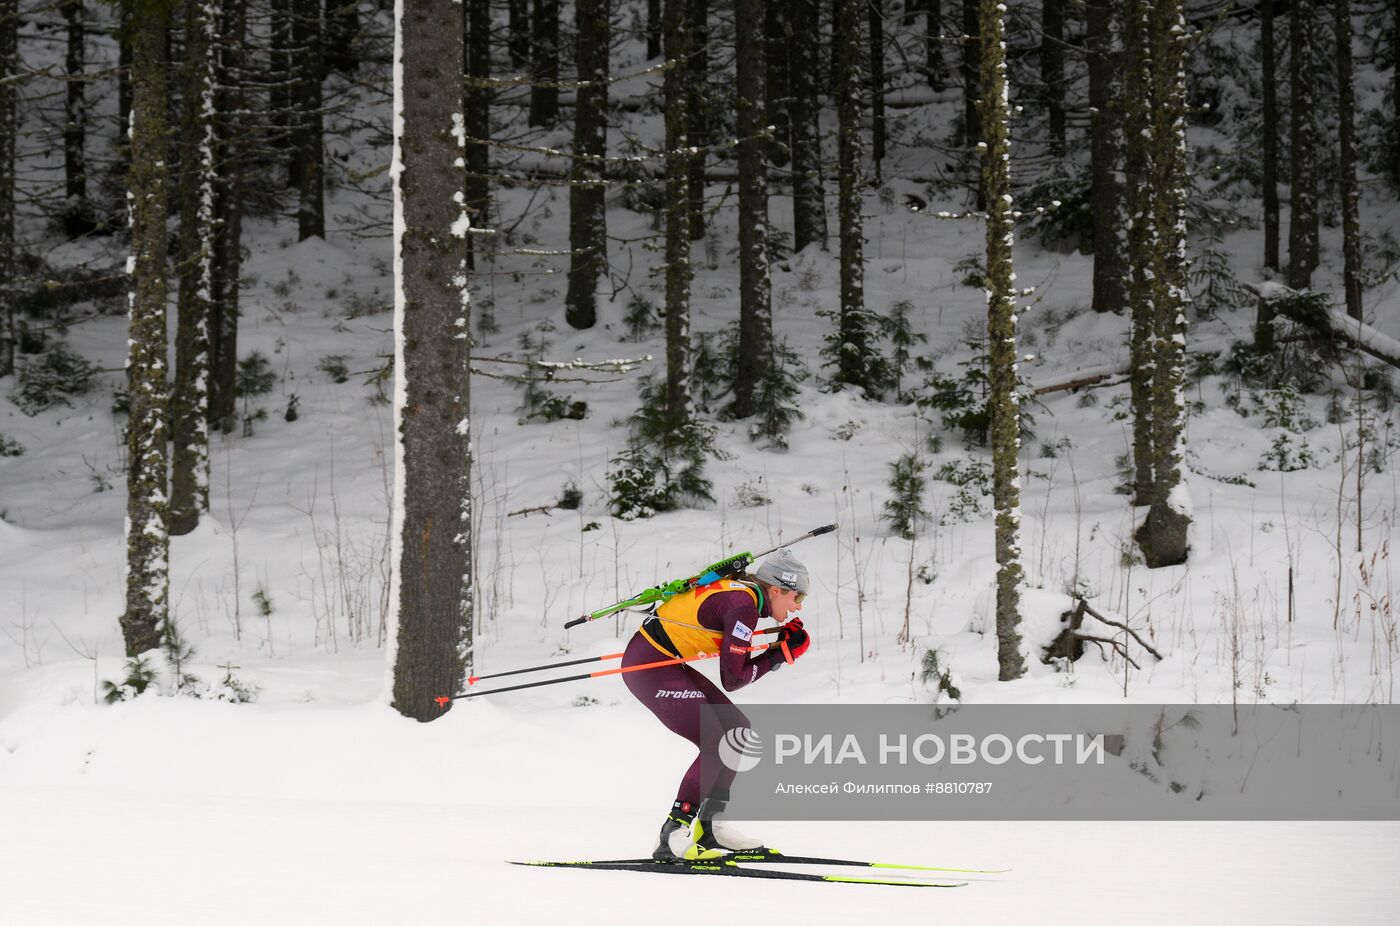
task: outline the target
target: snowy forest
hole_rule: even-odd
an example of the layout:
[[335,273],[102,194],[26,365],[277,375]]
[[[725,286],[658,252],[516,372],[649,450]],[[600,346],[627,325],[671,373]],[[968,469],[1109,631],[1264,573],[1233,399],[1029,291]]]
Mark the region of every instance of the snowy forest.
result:
[[[478,920],[536,923],[567,912],[528,870],[497,871],[505,855],[637,854],[694,749],[663,730],[609,671],[648,614],[617,604],[736,555],[789,544],[812,578],[801,613],[811,652],[734,700],[774,704],[1394,704],[1400,636],[1390,553],[1400,514],[1400,4],[1375,0],[0,0],[0,871],[20,872],[5,923],[149,923],[120,893],[141,873],[140,857],[102,867],[114,841],[190,874],[145,912],[203,910],[194,922],[438,922],[461,904],[461,865],[479,885]],[[1106,860],[1119,885],[1066,923],[1144,921],[1140,893],[1212,863],[1254,864],[1246,897],[1217,882],[1152,913],[1212,922],[1322,922],[1321,907],[1268,867],[1299,846],[1330,845],[1329,873],[1356,891],[1346,922],[1395,922],[1400,896],[1377,866],[1400,858],[1394,823],[1199,832],[1070,829],[1048,824],[853,829],[850,842],[920,851],[955,838],[958,862],[1023,866],[1054,833],[1066,856],[1102,862],[1104,840],[1158,839],[1150,885]],[[1008,922],[1049,891],[1100,885],[1057,860],[982,907],[952,891],[963,922]],[[812,888],[797,909],[833,920],[869,915],[855,898]],[[589,879],[581,922],[603,922],[621,884]],[[218,842],[204,872],[177,849],[194,832]],[[94,887],[69,896],[60,877],[71,852]],[[925,916],[929,907],[898,896],[885,917]],[[812,843],[826,825],[769,827]],[[765,888],[757,910],[793,912]],[[581,817],[581,833],[560,834],[559,814]]]

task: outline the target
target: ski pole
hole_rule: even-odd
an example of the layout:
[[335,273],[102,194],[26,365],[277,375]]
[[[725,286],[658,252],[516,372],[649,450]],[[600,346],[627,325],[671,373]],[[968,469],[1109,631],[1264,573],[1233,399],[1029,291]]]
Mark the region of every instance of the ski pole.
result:
[[583,615],[566,623],[565,629],[611,615],[619,611],[667,600],[677,594],[718,581],[724,577],[742,572],[755,560],[806,539],[834,531],[838,525],[833,523],[816,528],[797,537],[756,554],[740,553],[707,567],[702,573],[687,579],[676,580],[644,591],[633,597],[601,609]]
[[[559,662],[554,662],[518,669],[482,675],[469,676],[466,683],[470,686],[481,680],[497,678],[589,663],[605,661],[622,658],[625,653],[620,652],[616,653]],[[755,634],[774,633],[779,631],[781,627],[772,627],[755,630]]]
[[[528,688],[538,687],[611,675],[638,671],[715,658],[721,655],[717,652],[700,654],[692,657],[677,658],[632,666],[615,668],[537,682],[527,683],[482,691],[477,691],[448,696],[439,696],[434,699],[443,710],[452,701]],[[746,653],[767,650],[769,645],[745,648]]]

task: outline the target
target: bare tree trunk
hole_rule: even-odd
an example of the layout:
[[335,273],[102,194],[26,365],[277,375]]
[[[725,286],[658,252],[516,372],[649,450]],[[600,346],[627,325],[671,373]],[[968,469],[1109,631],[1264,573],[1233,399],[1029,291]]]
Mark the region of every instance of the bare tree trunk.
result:
[[175,377],[171,400],[172,444],[172,469],[169,532],[179,537],[192,531],[209,508],[209,457],[208,446],[209,386],[209,342],[207,325],[210,317],[214,228],[215,164],[215,81],[214,0],[197,0],[187,7],[181,131],[182,149],[179,287]]
[[608,50],[610,46],[609,0],[578,0],[576,18],[576,57],[579,81],[588,83],[578,89],[575,108],[574,151],[569,192],[570,206],[570,265],[566,298],[566,320],[573,328],[590,328],[597,322],[596,293],[599,278],[607,267],[607,230],[602,158],[606,155]]
[[95,229],[95,218],[87,189],[87,163],[85,155],[87,114],[84,77],[86,34],[83,0],[63,0],[60,8],[66,22],[66,43],[65,74],[70,78],[66,86],[65,115],[63,132],[65,188],[66,198],[63,219],[66,234],[72,239]]
[[533,126],[552,126],[558,118],[559,42],[559,23],[560,13],[559,0],[533,0],[533,11],[531,53],[532,59],[531,71],[533,80],[530,90],[529,124]]
[[440,716],[446,706],[433,699],[456,694],[472,664],[472,535],[469,307],[467,301],[465,209],[460,135],[460,76],[463,65],[463,5],[455,0],[400,0],[395,68],[395,162],[401,166],[395,178],[396,211],[403,217],[396,230],[396,371],[402,403],[396,403],[398,487],[395,520],[390,689],[393,707],[406,716],[425,722]]
[[1278,116],[1275,38],[1273,0],[1265,0],[1260,5],[1262,12],[1261,26],[1262,86],[1262,124],[1263,136],[1261,140],[1263,217],[1264,225],[1264,267],[1276,270],[1281,267],[1279,234],[1280,216],[1278,189]]
[[687,148],[692,142],[688,134],[688,110],[691,100],[688,69],[678,62],[685,62],[690,52],[690,19],[685,0],[666,0],[664,16],[665,53],[667,61],[678,63],[666,70],[664,78],[665,130],[665,239],[666,255],[665,278],[666,396],[668,414],[674,425],[688,420],[690,412],[689,373],[690,284],[692,274],[690,260],[690,158]]
[[126,434],[128,469],[126,604],[120,622],[128,657],[159,647],[167,623],[169,580],[166,493],[167,489],[166,274],[166,110],[165,65],[169,14],[162,4],[154,4],[133,17],[131,160],[128,182],[132,247],[127,370],[129,413]]
[[867,0],[867,12],[869,35],[869,91],[871,103],[872,136],[871,153],[873,172],[873,185],[881,185],[881,165],[885,156],[886,142],[886,124],[884,100],[885,79],[884,60],[885,39],[884,34],[884,13],[882,0]]
[[946,88],[947,73],[943,58],[943,31],[942,0],[922,0],[922,5],[925,15],[925,76],[932,90],[939,93]]
[[1156,249],[1152,188],[1153,178],[1152,148],[1150,144],[1153,65],[1149,43],[1148,0],[1127,0],[1124,10],[1124,126],[1129,285],[1128,296],[1132,317],[1130,390],[1133,410],[1133,430],[1134,504],[1150,504],[1153,481],[1152,397],[1156,354],[1154,347],[1155,292],[1150,275]]
[[511,66],[517,69],[524,67],[530,62],[531,46],[530,0],[508,0],[508,38],[507,45]]
[[1121,93],[1122,89],[1122,55],[1118,43],[1121,15],[1117,0],[1089,0],[1087,11],[1089,88],[1092,176],[1091,206],[1094,218],[1093,241],[1094,254],[1092,307],[1097,312],[1121,313],[1127,303],[1125,281],[1127,271],[1124,234],[1122,165],[1123,153]]
[[[962,68],[964,107],[964,122],[963,143],[973,164],[980,163],[980,159],[976,157],[977,146],[983,139],[979,110],[981,62],[982,50],[978,28],[978,0],[962,0],[963,33],[962,46]],[[977,174],[976,208],[980,211],[985,210],[985,192],[982,187],[980,169]]]
[[740,289],[739,358],[730,413],[737,418],[746,418],[757,412],[756,395],[761,369],[772,362],[771,283],[769,274],[768,205],[765,143],[761,135],[765,121],[765,81],[770,71],[765,60],[764,24],[764,0],[736,0],[735,14],[738,159],[739,182],[738,201]]
[[647,60],[652,60],[662,55],[662,0],[646,0],[646,22]]
[[871,335],[864,300],[863,218],[861,208],[862,172],[861,103],[865,88],[863,71],[861,33],[863,0],[840,0],[839,15],[834,34],[840,45],[840,82],[837,95],[838,125],[838,199],[840,254],[839,275],[840,279],[839,352],[836,381],[873,390],[869,367]]
[[817,15],[818,8],[815,0],[785,0],[790,3],[793,40],[788,47],[790,58],[792,169],[792,185],[794,236],[793,248],[796,252],[815,242],[826,250],[828,233],[821,168],[821,151],[817,119],[821,110],[816,72],[819,42]]
[[704,203],[706,154],[703,148],[711,143],[711,129],[708,116],[710,102],[708,88],[709,57],[706,48],[709,37],[708,21],[710,0],[687,0],[689,19],[688,87],[690,95],[687,117],[687,137],[690,145],[701,149],[689,159],[689,188],[690,204],[689,233],[692,240],[702,239],[706,232],[705,208]]
[[768,158],[776,166],[785,166],[789,163],[790,152],[787,142],[791,132],[789,111],[791,92],[789,48],[797,38],[791,21],[792,5],[791,0],[765,0],[763,30],[766,87],[764,93],[767,124],[774,127],[773,140],[767,147]]
[[325,71],[322,47],[322,25],[320,20],[323,0],[293,0],[293,43],[297,60],[297,107],[295,182],[298,192],[298,240],[325,236],[323,91],[322,86]]
[[294,53],[293,20],[299,15],[298,0],[269,0],[269,78],[271,82],[268,92],[269,118],[272,128],[268,142],[269,146],[279,151],[291,152],[287,160],[286,186],[289,190],[297,187],[299,150],[296,145],[299,122],[298,117],[300,98],[297,91],[300,67],[298,56]]
[[1066,144],[1066,128],[1064,98],[1065,68],[1064,50],[1065,0],[1042,0],[1042,32],[1040,48],[1041,77],[1049,121],[1050,134],[1055,152],[1063,152]]
[[1020,419],[1016,377],[1016,307],[1013,260],[1014,233],[1012,211],[1004,29],[1001,0],[981,0],[979,8],[979,33],[981,44],[981,123],[985,147],[982,152],[982,184],[987,200],[986,238],[988,359],[990,428],[993,462],[993,499],[995,512],[996,594],[996,622],[999,680],[1006,681],[1020,677],[1025,671],[1020,631],[1019,589],[1024,573],[1020,562],[1018,465]]
[[1191,510],[1185,471],[1185,403],[1186,321],[1189,308],[1186,211],[1188,193],[1186,131],[1185,47],[1190,40],[1181,0],[1152,0],[1151,20],[1154,72],[1152,106],[1153,185],[1156,255],[1153,263],[1155,360],[1152,389],[1153,481],[1149,513],[1137,537],[1148,568],[1179,565],[1187,559]]
[[[1359,196],[1357,177],[1354,126],[1354,71],[1351,46],[1352,34],[1350,0],[1334,0],[1337,53],[1337,70],[1339,89],[1339,133],[1343,235],[1344,291],[1348,314],[1359,321],[1362,317],[1362,246],[1358,204]],[[1400,47],[1395,53],[1400,59]]]
[[[468,79],[464,102],[466,133],[468,137],[465,152],[466,179],[465,194],[467,209],[472,228],[485,229],[489,225],[490,174],[489,141],[491,136],[490,113],[492,90],[488,83],[491,72],[491,0],[467,0],[466,15],[466,72]],[[478,250],[485,247],[484,238],[468,234],[467,240],[469,269],[475,269]]]
[[18,319],[14,296],[15,240],[16,139],[19,132],[16,123],[16,93],[19,77],[19,64],[17,55],[18,17],[18,0],[0,0],[0,302],[4,307],[5,316],[0,321],[0,376],[12,375],[15,370]]
[[356,47],[356,40],[360,31],[358,0],[324,0],[325,5],[324,32],[324,61],[326,68],[348,74],[354,74],[359,69],[359,59]]
[[1315,77],[1312,50],[1312,32],[1316,26],[1313,0],[1294,0],[1290,14],[1290,104],[1291,112],[1290,181],[1289,260],[1288,283],[1294,289],[1310,288],[1312,274],[1318,264],[1318,206],[1317,202]]
[[235,416],[238,322],[240,311],[240,296],[244,140],[246,118],[242,78],[246,58],[247,0],[221,0],[220,32],[216,42],[221,52],[215,105],[217,116],[216,135],[219,141],[216,163],[220,181],[215,190],[215,239],[211,317],[208,329],[210,341],[210,424],[231,432]]

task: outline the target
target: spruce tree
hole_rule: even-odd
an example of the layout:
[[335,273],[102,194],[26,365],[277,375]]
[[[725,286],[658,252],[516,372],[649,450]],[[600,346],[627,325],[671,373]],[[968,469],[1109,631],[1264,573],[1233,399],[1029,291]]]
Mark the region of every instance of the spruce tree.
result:
[[1318,263],[1318,198],[1315,79],[1312,46],[1316,18],[1313,0],[1295,0],[1290,11],[1290,182],[1289,255],[1288,284],[1297,290],[1311,287],[1312,274]]
[[242,270],[242,235],[244,176],[249,121],[244,90],[248,27],[247,0],[222,0],[217,44],[219,56],[215,105],[217,148],[215,160],[218,182],[215,189],[215,228],[211,296],[211,313],[208,329],[210,345],[210,383],[209,416],[211,425],[231,432],[236,414],[237,349],[240,306],[240,281]]
[[394,544],[395,565],[391,595],[391,703],[398,712],[423,722],[443,713],[433,698],[456,693],[472,663],[471,441],[466,229],[460,77],[463,58],[463,5],[455,0],[400,0],[395,68],[395,200],[403,220],[396,229],[396,370],[404,403],[396,406],[399,475]]
[[170,10],[167,0],[133,0],[129,13],[132,26],[132,116],[130,134],[131,155],[127,196],[131,219],[131,287],[129,291],[127,381],[129,408],[127,428],[126,604],[120,622],[128,657],[159,647],[168,612],[169,577],[166,491],[168,474],[167,446],[166,221],[166,103],[165,70]]
[[924,75],[931,89],[941,93],[946,87],[947,74],[943,60],[943,27],[942,0],[922,0],[921,6],[925,15],[925,35],[924,50],[925,54]]
[[1064,34],[1065,30],[1065,0],[1042,0],[1040,54],[1041,78],[1053,152],[1060,154],[1064,152],[1066,140]]
[[756,393],[763,366],[773,361],[768,232],[768,209],[765,126],[765,84],[767,67],[763,37],[764,0],[736,0],[735,14],[738,159],[739,181],[738,221],[739,229],[740,308],[738,355],[730,415],[743,419],[757,412]]
[[878,394],[880,386],[875,368],[878,358],[875,354],[869,314],[864,304],[864,275],[862,199],[862,99],[865,91],[862,51],[863,0],[839,0],[835,38],[839,42],[838,131],[838,210],[840,243],[838,328],[835,339],[836,382],[860,387],[872,394]]
[[884,60],[885,46],[883,0],[866,0],[867,8],[869,51],[867,72],[871,110],[871,160],[873,171],[873,184],[877,186],[881,183],[881,166],[885,156],[886,143],[885,92],[885,65]]
[[[1345,302],[1349,316],[1359,321],[1362,317],[1362,246],[1358,204],[1359,198],[1356,163],[1356,146],[1354,126],[1354,70],[1351,45],[1352,41],[1351,0],[1334,0],[1337,59],[1337,76],[1339,88],[1339,134],[1341,185],[1341,205],[1343,236],[1343,277]],[[1394,53],[1400,59],[1400,47]],[[1400,60],[1396,66],[1400,70]]]
[[693,240],[700,240],[706,235],[705,200],[706,147],[712,142],[712,128],[709,117],[710,99],[708,87],[709,57],[708,53],[709,31],[709,0],[685,0],[689,21],[686,61],[688,98],[686,120],[686,135],[689,145],[695,150],[689,158],[689,181],[690,215],[688,222],[689,237]]
[[215,155],[215,50],[214,35],[216,6],[213,0],[196,0],[187,7],[181,122],[180,251],[175,379],[171,397],[172,469],[169,523],[171,535],[185,535],[194,529],[201,515],[209,510],[209,349],[208,324],[211,307],[214,235]]
[[986,234],[988,365],[995,519],[996,589],[996,620],[999,681],[1018,679],[1025,671],[1020,632],[1019,588],[1024,574],[1020,561],[1020,514],[1017,469],[1020,423],[1016,375],[1016,310],[1013,262],[1014,237],[1010,169],[1008,93],[1001,0],[979,0],[981,120],[983,140],[981,181],[987,200]]
[[576,59],[580,84],[576,92],[573,158],[570,175],[570,263],[566,296],[566,321],[577,330],[593,327],[597,317],[596,294],[599,278],[607,269],[606,208],[602,158],[606,155],[608,53],[611,37],[608,0],[578,0],[576,21]]
[[[481,229],[488,227],[490,152],[488,141],[491,137],[490,117],[492,92],[489,82],[491,74],[491,0],[466,0],[466,88],[464,96],[464,113],[467,142],[465,156],[466,175],[465,196],[468,213],[472,228]],[[475,262],[482,238],[470,234],[467,241],[470,269],[475,269]]]
[[531,46],[532,80],[530,91],[529,124],[533,126],[552,126],[558,117],[558,92],[560,47],[559,38],[560,0],[534,0],[533,9]]
[[1262,137],[1260,141],[1262,178],[1262,198],[1264,233],[1264,267],[1276,270],[1281,268],[1279,240],[1280,212],[1278,189],[1278,116],[1274,3],[1266,2],[1261,4],[1261,81]]
[[800,251],[814,242],[826,250],[828,232],[821,164],[821,144],[818,129],[818,115],[821,109],[817,68],[819,37],[817,26],[818,0],[768,0],[789,3],[793,38],[787,49],[790,56],[789,84],[791,95],[789,110],[792,158],[793,250]]
[[1097,312],[1121,313],[1127,304],[1126,287],[1127,266],[1123,231],[1124,209],[1122,107],[1122,53],[1119,44],[1121,25],[1121,4],[1116,0],[1087,0],[1087,45],[1090,113],[1091,205],[1093,216],[1093,283],[1092,308]]
[[1135,504],[1148,505],[1154,477],[1151,402],[1156,355],[1154,348],[1154,290],[1151,277],[1156,246],[1152,191],[1153,171],[1151,138],[1152,76],[1148,0],[1127,0],[1124,9],[1124,78],[1123,87],[1128,269],[1128,298],[1132,323],[1130,393],[1134,413],[1132,459],[1134,469],[1133,494]]
[[293,0],[292,38],[295,63],[296,124],[294,134],[293,182],[298,194],[298,240],[325,236],[323,79],[325,73],[321,16],[323,0]]
[[16,90],[19,79],[19,64],[17,52],[18,24],[18,0],[0,0],[0,301],[3,305],[4,317],[0,319],[0,377],[14,374],[17,348],[17,315],[16,302],[11,293],[14,284],[15,238],[16,140],[19,134],[16,119]]
[[1185,47],[1189,39],[1181,0],[1153,0],[1150,23],[1153,65],[1151,122],[1154,252],[1152,261],[1154,366],[1150,399],[1153,470],[1149,512],[1137,538],[1149,568],[1181,564],[1186,559],[1191,511],[1185,471],[1185,403],[1186,325],[1189,308],[1186,211],[1188,195],[1186,123]]
[[71,238],[94,230],[96,226],[94,211],[88,197],[86,145],[87,118],[85,68],[87,33],[83,0],[62,0],[60,7],[66,26],[65,74],[69,78],[66,85],[63,134],[65,191],[63,222],[66,235]]
[[664,19],[666,68],[663,87],[665,112],[665,272],[666,411],[672,423],[678,427],[690,418],[689,378],[690,326],[690,165],[688,123],[688,108],[691,97],[687,86],[690,76],[685,65],[690,51],[690,23],[686,0],[666,0]]

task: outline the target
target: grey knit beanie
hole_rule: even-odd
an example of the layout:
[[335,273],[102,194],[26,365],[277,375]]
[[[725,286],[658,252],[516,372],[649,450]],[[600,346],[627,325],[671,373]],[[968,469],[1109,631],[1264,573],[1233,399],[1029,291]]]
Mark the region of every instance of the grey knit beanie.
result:
[[776,551],[764,559],[754,574],[757,580],[766,584],[805,594],[810,590],[810,582],[807,569],[784,547]]

